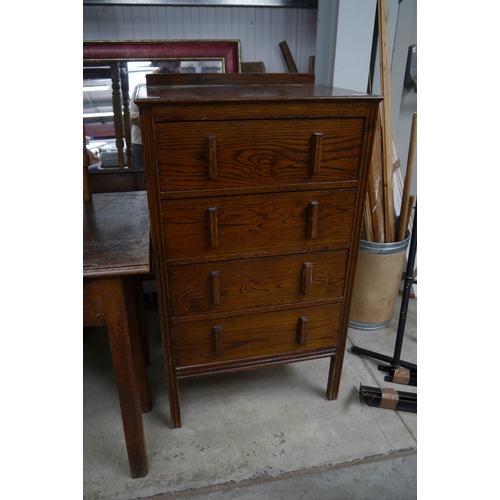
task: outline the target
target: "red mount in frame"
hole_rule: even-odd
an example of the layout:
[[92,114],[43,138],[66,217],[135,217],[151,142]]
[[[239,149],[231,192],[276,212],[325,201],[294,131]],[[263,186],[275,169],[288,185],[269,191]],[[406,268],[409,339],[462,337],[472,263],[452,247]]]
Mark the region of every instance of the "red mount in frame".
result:
[[83,41],[83,60],[130,60],[153,59],[192,59],[201,58],[205,59],[216,58],[224,58],[225,73],[239,73],[241,69],[240,62],[240,40],[222,40],[156,41]]

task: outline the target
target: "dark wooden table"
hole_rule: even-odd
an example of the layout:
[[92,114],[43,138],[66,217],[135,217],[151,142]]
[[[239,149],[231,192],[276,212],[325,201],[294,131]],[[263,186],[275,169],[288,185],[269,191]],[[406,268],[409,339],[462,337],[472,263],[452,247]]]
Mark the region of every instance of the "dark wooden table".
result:
[[120,405],[131,476],[135,478],[147,476],[148,467],[141,412],[148,412],[151,408],[146,367],[148,355],[146,326],[140,276],[150,271],[150,231],[146,191],[139,192],[107,193],[93,194],[91,202],[83,203],[83,296],[84,326],[106,326],[108,333]]

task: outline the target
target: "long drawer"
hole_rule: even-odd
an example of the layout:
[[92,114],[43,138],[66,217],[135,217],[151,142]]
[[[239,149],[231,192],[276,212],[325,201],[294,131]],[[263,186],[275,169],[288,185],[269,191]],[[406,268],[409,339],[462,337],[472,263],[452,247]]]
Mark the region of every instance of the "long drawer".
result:
[[337,251],[262,258],[224,261],[169,267],[168,271],[171,312],[174,317],[188,316],[206,313],[216,313],[278,305],[299,303],[325,299],[339,299],[343,297],[348,251]]
[[230,317],[186,323],[174,324],[172,328],[175,351],[175,362],[177,367],[198,365],[270,355],[299,353],[314,349],[335,347],[337,343],[342,304],[337,304],[256,314],[246,316]]
[[350,247],[356,188],[344,189],[294,192],[274,194],[270,196],[265,194],[172,200],[162,200],[162,214],[166,254],[167,259],[192,258],[200,256],[211,258],[221,258],[225,256],[255,256],[289,254],[308,251],[334,250]]
[[309,182],[346,181],[357,179],[364,121],[361,117],[346,119],[333,119],[238,121],[222,121],[167,123],[157,123],[156,134],[159,183],[162,191],[234,188],[239,187],[290,184],[295,185]]

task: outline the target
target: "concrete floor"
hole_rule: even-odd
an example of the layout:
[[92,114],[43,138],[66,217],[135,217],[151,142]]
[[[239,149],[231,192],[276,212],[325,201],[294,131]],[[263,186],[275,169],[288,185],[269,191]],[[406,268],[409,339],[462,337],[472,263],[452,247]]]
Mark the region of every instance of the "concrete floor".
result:
[[[156,302],[146,302],[151,346],[151,364],[149,371],[153,409],[143,416],[149,467],[147,478],[130,479],[117,396],[105,328],[87,328],[83,350],[84,358],[84,458],[83,484],[84,500],[108,499],[133,500],[153,497],[157,500],[179,498],[202,499],[313,499],[417,499],[417,414],[369,407],[359,401],[359,384],[415,392],[417,388],[385,382],[377,360],[346,352],[339,399],[329,402],[325,396],[329,360],[316,360],[246,372],[180,382],[182,429],[171,429],[170,425]],[[394,321],[387,327],[375,331],[349,330],[348,348],[353,345],[392,356],[400,306],[397,302]],[[410,301],[401,359],[417,363],[417,298]]]

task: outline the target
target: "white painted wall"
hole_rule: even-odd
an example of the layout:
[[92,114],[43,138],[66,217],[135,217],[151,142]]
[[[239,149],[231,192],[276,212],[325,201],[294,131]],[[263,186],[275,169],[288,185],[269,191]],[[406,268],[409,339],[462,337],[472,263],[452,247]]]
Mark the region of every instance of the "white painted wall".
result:
[[339,8],[339,21],[337,33],[337,42],[333,85],[337,87],[346,88],[363,92],[367,91],[368,74],[367,69],[370,63],[373,35],[374,20],[376,8],[376,0],[341,0]]
[[309,57],[315,55],[316,39],[317,9],[254,7],[142,6],[110,5],[106,6],[83,5],[83,40],[144,40],[161,39],[172,40],[239,39],[241,46],[241,58],[242,62],[263,61],[267,72],[283,73],[288,71],[278,43],[286,40],[299,71],[307,73]]
[[[366,92],[368,80],[377,0],[318,0],[318,22],[316,44],[316,82],[359,91]],[[389,8],[391,47],[394,48],[395,37],[400,0],[389,0]],[[373,93],[380,92],[379,62],[377,57],[373,79],[374,83]]]
[[315,82],[319,84],[332,85],[335,66],[335,57],[337,45],[337,32],[340,0],[318,0],[318,17],[316,39],[315,72]]

